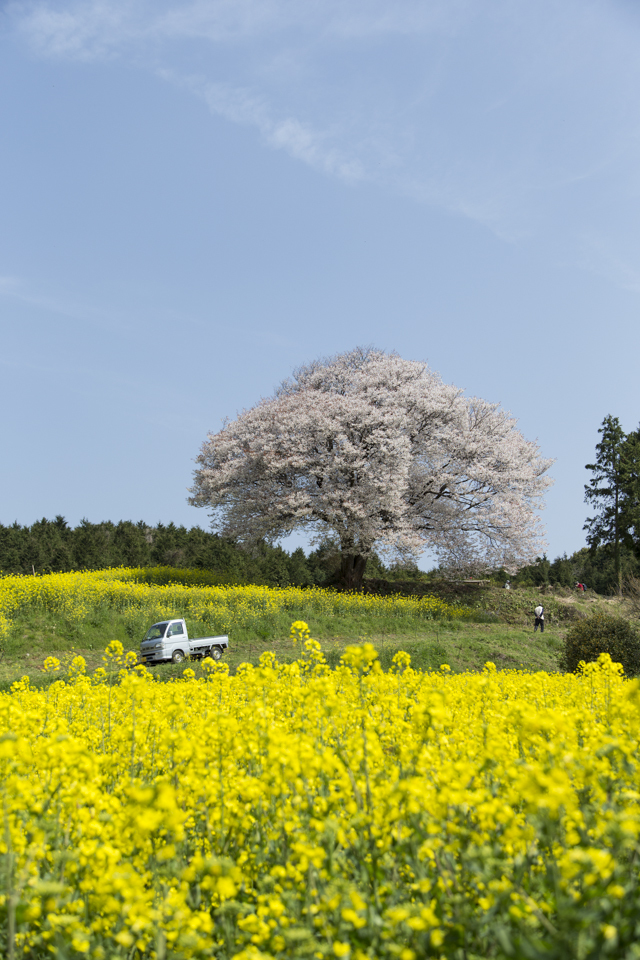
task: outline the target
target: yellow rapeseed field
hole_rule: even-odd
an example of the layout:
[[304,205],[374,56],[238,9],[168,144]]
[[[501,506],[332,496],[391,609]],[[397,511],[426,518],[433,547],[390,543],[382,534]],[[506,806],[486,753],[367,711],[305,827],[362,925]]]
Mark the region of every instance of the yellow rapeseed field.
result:
[[[88,678],[81,658],[75,658],[70,679],[34,690],[26,677],[0,698],[0,778],[2,797],[2,955],[13,958],[235,958],[239,960],[341,957],[410,960],[427,956],[470,960],[489,957],[638,958],[640,801],[639,782],[640,687],[605,656],[575,676],[499,672],[489,663],[482,674],[418,673],[405,653],[397,653],[391,673],[382,673],[370,644],[348,648],[338,669],[329,671],[304,622],[295,622],[291,633],[300,653],[296,663],[280,664],[267,652],[257,668],[244,664],[232,678],[224,664],[205,661],[202,679],[187,667],[182,679],[162,683],[113,642],[106,650],[104,669]],[[120,581],[95,578],[96,590],[119,590]],[[46,667],[55,674],[59,663],[51,657]]]
[[[0,638],[8,632],[11,620],[21,613],[37,608],[60,615],[71,623],[80,623],[102,609],[119,611],[129,618],[137,636],[145,623],[177,616],[183,616],[209,625],[213,631],[228,633],[238,627],[250,629],[284,613],[294,616],[319,616],[362,615],[375,618],[414,618],[426,620],[443,617],[449,619],[467,616],[469,611],[435,597],[380,596],[340,592],[318,588],[250,586],[207,586],[200,582],[207,576],[198,572],[165,568],[137,569],[120,568],[100,571],[60,573],[38,576],[0,576]],[[172,575],[180,582],[169,582]]]

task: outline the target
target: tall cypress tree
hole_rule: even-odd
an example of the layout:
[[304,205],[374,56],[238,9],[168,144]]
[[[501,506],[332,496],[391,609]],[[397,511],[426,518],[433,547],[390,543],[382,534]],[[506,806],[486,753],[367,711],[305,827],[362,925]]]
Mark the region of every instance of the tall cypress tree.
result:
[[622,593],[622,579],[620,549],[622,542],[631,545],[634,522],[634,466],[636,471],[638,464],[634,462],[639,445],[625,435],[618,418],[609,415],[605,417],[599,431],[602,440],[596,445],[596,462],[585,466],[594,474],[585,486],[585,501],[595,507],[595,516],[587,518],[584,528],[587,532],[587,541],[592,551],[602,544],[613,547],[615,575],[618,592]]
[[640,425],[637,430],[629,434],[625,441],[623,453],[627,472],[625,482],[627,497],[626,514],[629,542],[636,555],[640,560]]

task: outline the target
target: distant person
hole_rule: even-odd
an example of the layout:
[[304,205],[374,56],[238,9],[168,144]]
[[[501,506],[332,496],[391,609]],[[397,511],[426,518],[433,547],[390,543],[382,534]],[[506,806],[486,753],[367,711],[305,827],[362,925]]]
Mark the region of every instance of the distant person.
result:
[[541,632],[544,632],[544,607],[539,604],[534,611],[535,615],[534,632],[536,632],[539,626]]
[[509,580],[507,580],[504,585],[504,589],[509,590],[511,589],[511,585]]

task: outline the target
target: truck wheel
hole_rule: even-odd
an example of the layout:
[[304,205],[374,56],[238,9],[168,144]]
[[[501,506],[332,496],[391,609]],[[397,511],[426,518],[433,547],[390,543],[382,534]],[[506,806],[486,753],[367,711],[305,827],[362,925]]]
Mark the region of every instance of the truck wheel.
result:
[[210,655],[215,661],[219,660],[222,656],[222,649],[219,647],[212,647]]
[[174,663],[179,664],[185,660],[185,656],[182,650],[175,650],[173,653],[171,658]]

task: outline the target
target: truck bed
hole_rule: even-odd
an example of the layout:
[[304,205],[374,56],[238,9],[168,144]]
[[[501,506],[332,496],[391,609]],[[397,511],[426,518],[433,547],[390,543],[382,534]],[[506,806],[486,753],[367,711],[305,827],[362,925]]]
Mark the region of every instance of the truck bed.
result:
[[222,635],[223,636],[207,637],[198,637],[200,638],[189,639],[189,645],[191,649],[196,649],[207,648],[213,646],[221,646],[228,647],[229,642],[228,640],[228,636]]

